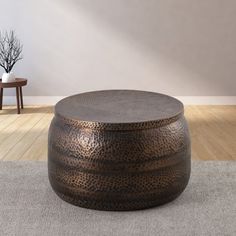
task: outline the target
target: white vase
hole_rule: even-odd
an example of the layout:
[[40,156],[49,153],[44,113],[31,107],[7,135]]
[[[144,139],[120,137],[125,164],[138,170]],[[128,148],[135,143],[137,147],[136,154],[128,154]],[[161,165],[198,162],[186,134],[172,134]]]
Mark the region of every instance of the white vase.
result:
[[15,75],[11,72],[9,73],[3,73],[2,78],[2,82],[5,83],[11,82],[15,80]]

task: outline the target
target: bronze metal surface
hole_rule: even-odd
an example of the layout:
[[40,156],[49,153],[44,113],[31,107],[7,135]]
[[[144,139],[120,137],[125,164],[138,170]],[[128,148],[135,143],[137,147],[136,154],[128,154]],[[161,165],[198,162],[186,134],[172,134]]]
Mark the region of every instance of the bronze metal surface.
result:
[[171,97],[160,94],[140,91],[126,90],[108,90],[79,94],[62,100],[55,106],[55,115],[50,126],[48,146],[48,169],[50,182],[55,192],[63,199],[73,204],[83,207],[102,210],[136,210],[156,206],[173,200],[184,190],[189,180],[191,160],[190,139],[187,124],[184,117],[182,103]]

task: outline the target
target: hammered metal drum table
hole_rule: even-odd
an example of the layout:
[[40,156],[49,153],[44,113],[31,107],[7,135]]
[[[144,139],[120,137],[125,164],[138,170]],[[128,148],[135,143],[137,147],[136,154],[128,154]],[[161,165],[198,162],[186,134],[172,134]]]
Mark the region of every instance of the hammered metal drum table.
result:
[[190,141],[188,129],[184,116],[184,111],[182,103],[174,98],[166,95],[149,92],[130,90],[107,90],[84,93],[66,98],[57,103],[55,107],[55,114],[49,130],[48,161],[49,180],[54,191],[65,201],[82,207],[103,210],[134,210],[152,207],[171,201],[181,194],[188,182],[190,174]]

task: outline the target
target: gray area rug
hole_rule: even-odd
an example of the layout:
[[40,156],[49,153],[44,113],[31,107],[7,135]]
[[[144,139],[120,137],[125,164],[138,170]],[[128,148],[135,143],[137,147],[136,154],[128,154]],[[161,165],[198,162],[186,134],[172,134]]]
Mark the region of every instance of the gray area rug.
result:
[[63,235],[79,235],[83,236],[98,235],[107,235],[111,236],[116,235],[143,235],[161,235],[166,236],[173,235],[177,236],[194,235],[232,235],[236,235],[236,162],[193,162],[192,167],[192,174],[189,185],[180,197],[174,201],[163,206],[145,210],[130,212],[106,212],[90,210],[81,208],[68,204],[57,197],[51,189],[47,177],[47,166],[46,162],[0,162],[0,235],[17,235],[28,236],[37,235],[41,236],[48,235],[52,236]]

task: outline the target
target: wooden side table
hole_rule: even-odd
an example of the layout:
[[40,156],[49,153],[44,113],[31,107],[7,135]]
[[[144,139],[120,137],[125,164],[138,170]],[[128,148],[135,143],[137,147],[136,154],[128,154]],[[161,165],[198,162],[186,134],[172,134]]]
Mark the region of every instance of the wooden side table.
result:
[[6,88],[16,88],[16,92],[17,108],[17,113],[20,114],[20,105],[23,110],[23,100],[22,87],[26,85],[27,85],[27,79],[20,78],[16,78],[15,81],[6,83],[3,83],[1,79],[0,80],[0,110],[2,110],[3,94],[3,89]]

